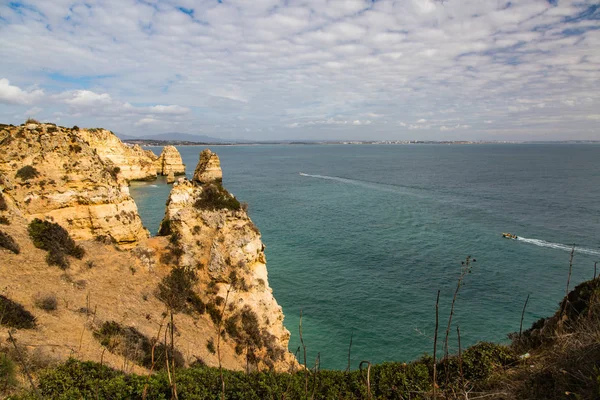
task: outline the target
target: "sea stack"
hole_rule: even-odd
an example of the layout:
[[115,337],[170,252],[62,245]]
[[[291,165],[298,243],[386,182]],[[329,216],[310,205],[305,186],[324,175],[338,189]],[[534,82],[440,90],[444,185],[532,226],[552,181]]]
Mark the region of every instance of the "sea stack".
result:
[[171,169],[168,174],[166,180],[168,185],[175,182],[175,176],[173,171]]
[[205,149],[200,154],[200,158],[194,173],[193,181],[203,184],[218,182],[218,183],[222,182],[222,170],[221,170],[219,157],[209,149]]
[[184,165],[180,154],[174,146],[169,145],[164,147],[162,151],[160,156],[154,161],[157,169],[157,173],[161,175],[168,175],[171,171],[175,175],[181,175],[185,174],[185,165]]
[[[284,315],[269,286],[265,254],[259,231],[248,216],[243,205],[221,185],[222,173],[218,156],[208,149],[200,152],[200,159],[192,181],[179,179],[171,190],[159,235],[170,236],[171,241],[175,240],[179,249],[177,267],[194,272],[198,278],[198,292],[202,294],[208,312],[216,306],[226,309],[224,319],[230,328],[226,337],[226,343],[233,343],[242,360],[254,360],[251,369],[262,370],[266,368],[282,371],[297,367],[296,359],[287,351],[290,334],[283,324]],[[213,362],[215,358],[207,357],[204,361]],[[215,335],[210,335],[207,339],[216,341]],[[252,321],[253,326],[250,330],[248,321]]]

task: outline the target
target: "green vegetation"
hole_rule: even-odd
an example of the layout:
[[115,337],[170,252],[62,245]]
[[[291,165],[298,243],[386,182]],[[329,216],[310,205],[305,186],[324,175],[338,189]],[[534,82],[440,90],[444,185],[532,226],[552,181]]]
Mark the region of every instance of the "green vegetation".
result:
[[[431,389],[430,366],[430,358],[409,364],[399,363],[384,363],[370,367],[368,385],[366,369],[349,372],[324,370],[320,371],[310,371],[307,386],[304,370],[293,373],[223,371],[226,388],[225,395],[227,399],[303,399],[311,397],[317,399],[369,399],[369,391],[373,399],[426,398]],[[71,359],[59,367],[43,372],[39,378],[39,389],[44,397],[53,398],[120,398],[141,399],[147,383],[147,398],[158,399],[171,399],[171,389],[166,372],[160,372],[150,376],[127,375],[93,362],[83,362]],[[218,399],[221,392],[219,369],[200,366],[196,366],[178,370],[175,377],[179,399]],[[479,376],[490,377],[487,369],[476,373]],[[499,359],[489,361],[501,365]]]
[[20,252],[20,248],[19,246],[13,238],[8,234],[2,231],[0,231],[0,247],[4,248],[14,253],[15,254],[19,254]]
[[190,314],[194,312],[201,314],[205,313],[205,305],[193,289],[198,281],[196,274],[192,271],[179,267],[172,269],[169,275],[165,276],[159,284],[156,296],[160,300],[164,302],[173,312],[182,312]]
[[0,353],[0,395],[15,387],[17,385],[16,372],[16,368],[14,363],[5,353]]
[[22,181],[26,181],[37,177],[40,175],[36,168],[30,165],[28,165],[23,167],[18,170],[15,176],[16,178],[20,178]]
[[0,294],[0,325],[20,329],[34,329],[36,326],[36,321],[35,317],[20,304]]
[[159,370],[165,367],[165,354],[171,360],[175,359],[175,366],[180,367],[184,365],[183,356],[176,349],[173,353],[171,348],[162,343],[156,341],[156,339],[150,339],[133,327],[125,327],[114,321],[108,321],[103,323],[99,329],[94,332],[94,337],[112,353],[118,354],[135,363],[150,369]]
[[48,265],[56,265],[62,269],[66,269],[70,266],[66,255],[72,256],[78,259],[82,259],[85,253],[84,249],[80,246],[76,245],[74,241],[65,229],[58,224],[48,221],[43,221],[36,218],[29,224],[28,229],[29,234],[33,241],[33,244],[38,248],[48,251],[46,259]]
[[202,187],[203,190],[200,198],[195,202],[194,206],[199,209],[208,210],[215,210],[226,209],[235,211],[241,209],[242,207],[239,201],[232,195],[219,183],[212,183]]

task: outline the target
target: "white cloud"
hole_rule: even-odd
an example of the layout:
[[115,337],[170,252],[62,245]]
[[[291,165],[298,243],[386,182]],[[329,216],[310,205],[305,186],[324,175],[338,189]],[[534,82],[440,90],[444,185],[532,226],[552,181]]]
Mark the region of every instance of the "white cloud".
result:
[[40,89],[34,89],[30,91],[26,91],[17,86],[11,85],[9,79],[2,78],[0,81],[0,103],[8,104],[27,105],[31,104],[39,100],[43,97],[44,91]]
[[67,104],[71,106],[80,107],[92,107],[104,105],[111,104],[113,100],[109,94],[105,93],[99,94],[92,91],[86,90],[77,90],[75,91],[61,94],[59,97],[61,99]]
[[[272,140],[287,133],[295,138],[313,135],[322,138],[365,138],[361,126],[372,120],[372,131],[383,139],[400,139],[407,136],[442,138],[459,124],[482,128],[456,130],[464,136],[514,132],[508,136],[549,135],[600,139],[595,119],[587,118],[600,108],[600,83],[598,79],[600,35],[596,19],[572,18],[591,8],[592,1],[566,0],[558,2],[514,0],[509,7],[492,0],[460,0],[443,2],[432,0],[341,0],[337,1],[233,0],[222,2],[109,0],[82,5],[67,1],[28,0],[26,10],[11,3],[1,4],[0,48],[4,51],[0,69],[0,102],[9,106],[0,116],[8,121],[36,105],[60,114],[63,121],[81,126],[104,126],[120,132],[139,133],[173,127],[192,134],[202,128],[209,134]],[[516,121],[551,121],[552,125],[536,122],[523,129]],[[179,6],[194,10],[193,17],[179,10]],[[288,132],[281,127],[295,127],[298,131]],[[449,122],[448,114],[461,119]]]

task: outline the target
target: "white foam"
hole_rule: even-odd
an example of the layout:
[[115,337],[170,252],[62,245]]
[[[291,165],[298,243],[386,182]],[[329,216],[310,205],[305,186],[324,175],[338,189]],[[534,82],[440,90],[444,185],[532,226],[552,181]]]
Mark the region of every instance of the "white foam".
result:
[[[557,243],[548,242],[543,240],[520,237],[518,237],[518,240],[528,243],[533,244],[538,246],[562,250],[571,252],[573,246],[566,245]],[[596,250],[585,248],[575,246],[575,252],[584,254],[593,255],[600,255],[600,250]]]

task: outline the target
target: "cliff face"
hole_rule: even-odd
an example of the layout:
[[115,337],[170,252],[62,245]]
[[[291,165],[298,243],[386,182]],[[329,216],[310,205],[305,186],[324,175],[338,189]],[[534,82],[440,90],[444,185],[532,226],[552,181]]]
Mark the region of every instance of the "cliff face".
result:
[[194,182],[201,183],[222,182],[222,172],[219,159],[217,155],[209,150],[210,149],[205,149],[200,153],[199,162],[195,170],[193,177]]
[[174,146],[169,145],[164,147],[160,155],[154,162],[157,174],[168,176],[171,172],[175,175],[185,175],[185,165],[184,165],[180,154]]
[[296,362],[287,350],[290,334],[284,326],[282,309],[277,303],[268,282],[264,246],[260,239],[260,233],[248,216],[243,206],[221,186],[221,172],[217,155],[205,149],[201,154],[193,182],[180,178],[174,185],[168,201],[165,217],[161,225],[161,232],[175,238],[181,255],[178,261],[179,266],[195,272],[199,278],[200,292],[204,293],[208,310],[213,304],[223,309],[222,318],[227,329],[226,341],[234,345],[238,356],[260,369],[266,366],[278,369],[287,369]]
[[119,168],[121,177],[127,180],[151,180],[155,179],[157,174],[153,159],[141,147],[136,145],[131,147],[121,142],[119,138],[110,131],[103,129],[80,129],[79,133],[82,138],[87,141],[92,148],[96,149],[97,153],[105,162],[109,161]]
[[49,218],[67,228],[76,239],[92,239],[98,236],[109,236],[119,243],[130,243],[146,238],[149,234],[143,226],[138,214],[136,204],[130,196],[126,181],[121,177],[121,173],[114,165],[104,161],[95,149],[90,146],[87,140],[88,134],[84,131],[58,127],[51,124],[31,124],[17,127],[4,126],[0,133],[0,176],[3,192],[20,215],[29,220],[36,218]]
[[[165,331],[167,316],[172,311],[176,329],[173,346],[180,358],[180,366],[200,360],[210,366],[222,365],[228,369],[267,369],[285,370],[297,367],[297,362],[287,350],[289,333],[282,324],[283,315],[269,288],[263,248],[259,233],[238,201],[221,187],[220,180],[202,183],[182,180],[173,187],[163,223],[162,236],[150,238],[143,226],[120,169],[89,144],[81,130],[58,127],[52,124],[31,124],[14,127],[0,124],[0,236],[12,238],[21,251],[15,253],[0,247],[0,294],[22,305],[33,314],[37,322],[36,329],[19,329],[14,335],[22,346],[48,353],[48,357],[63,360],[77,352],[77,357],[83,360],[94,360],[131,371],[148,372],[148,366],[139,362],[140,355],[127,353],[129,346],[111,347],[120,340],[131,340],[131,334],[150,340]],[[28,224],[35,218],[53,221],[63,227],[86,252],[82,260],[72,258],[64,271],[48,263],[47,252],[34,246],[28,232]],[[121,332],[129,332],[119,339],[101,340],[98,335],[105,326],[120,326]],[[36,299],[41,294],[61,299],[54,311],[41,309]],[[124,246],[113,246],[94,239],[110,237]],[[177,308],[171,298],[182,300],[187,305]],[[0,329],[0,344],[6,341],[6,329]]]

